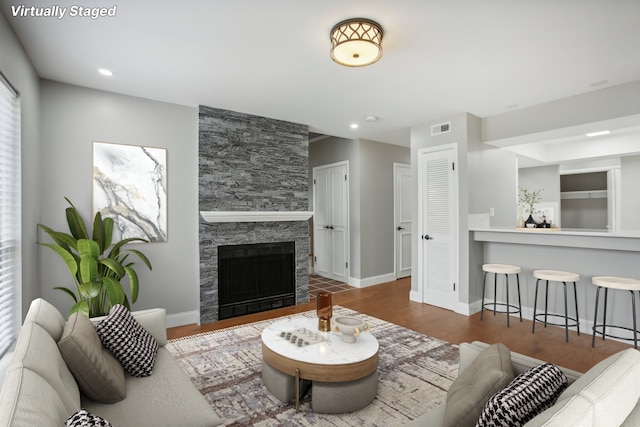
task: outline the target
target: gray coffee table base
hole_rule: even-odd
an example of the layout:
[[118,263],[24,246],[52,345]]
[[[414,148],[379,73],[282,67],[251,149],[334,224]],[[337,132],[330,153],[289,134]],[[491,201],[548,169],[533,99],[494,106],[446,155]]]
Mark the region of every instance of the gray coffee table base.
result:
[[[312,408],[315,413],[343,413],[357,411],[369,405],[377,395],[378,383],[378,374],[376,369],[372,374],[356,380],[343,382],[330,382],[312,381]],[[262,376],[264,384],[273,395],[283,402],[290,402],[294,400],[296,395],[295,378],[277,370],[263,359],[262,364]]]

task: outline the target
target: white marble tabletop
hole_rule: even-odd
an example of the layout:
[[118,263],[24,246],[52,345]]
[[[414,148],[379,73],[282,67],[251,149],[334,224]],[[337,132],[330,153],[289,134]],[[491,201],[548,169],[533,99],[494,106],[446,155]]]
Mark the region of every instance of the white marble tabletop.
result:
[[[287,358],[303,362],[316,364],[337,365],[355,363],[368,359],[378,353],[379,345],[377,339],[369,332],[362,332],[357,338],[356,344],[343,342],[339,333],[318,331],[318,319],[298,316],[275,322],[262,331],[262,342],[271,350]],[[322,338],[321,342],[300,347],[281,337],[281,332],[290,332],[303,328],[318,334]]]

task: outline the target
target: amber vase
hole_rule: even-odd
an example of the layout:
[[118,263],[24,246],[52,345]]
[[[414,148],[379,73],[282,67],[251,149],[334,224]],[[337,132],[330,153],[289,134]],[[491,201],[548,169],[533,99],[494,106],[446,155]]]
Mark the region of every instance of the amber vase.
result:
[[323,332],[329,332],[331,328],[332,306],[332,293],[324,291],[318,293],[317,298],[317,314],[319,321],[318,325],[318,329]]

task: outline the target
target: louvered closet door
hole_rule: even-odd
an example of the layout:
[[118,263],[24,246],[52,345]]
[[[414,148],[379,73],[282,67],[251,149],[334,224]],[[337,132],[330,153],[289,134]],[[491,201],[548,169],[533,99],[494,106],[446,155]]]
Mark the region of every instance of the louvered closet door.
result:
[[454,310],[457,303],[457,286],[456,282],[457,254],[456,228],[457,214],[457,192],[454,167],[455,155],[455,149],[445,149],[445,150],[421,152],[419,168],[421,217],[419,243],[421,267],[420,277],[422,281],[423,302],[444,308]]

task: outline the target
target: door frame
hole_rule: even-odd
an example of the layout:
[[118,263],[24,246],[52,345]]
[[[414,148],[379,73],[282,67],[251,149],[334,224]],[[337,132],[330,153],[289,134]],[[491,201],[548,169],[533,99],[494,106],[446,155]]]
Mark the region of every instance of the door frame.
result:
[[423,175],[425,172],[421,166],[421,158],[423,154],[450,150],[452,151],[455,167],[455,172],[452,177],[453,183],[453,200],[455,204],[452,214],[452,219],[454,226],[452,232],[452,258],[454,261],[454,265],[452,269],[452,279],[456,285],[454,292],[454,304],[450,309],[457,312],[460,298],[460,250],[459,231],[460,227],[459,216],[459,189],[458,174],[459,168],[458,147],[458,143],[450,143],[437,146],[419,149],[417,153],[418,185],[418,214],[416,232],[415,237],[418,242],[418,265],[412,268],[418,268],[418,290],[413,296],[418,298],[420,302],[425,302],[424,263],[424,245],[418,237],[425,234],[424,225],[422,220],[423,216]]
[[[402,195],[397,193],[396,188],[396,181],[399,169],[406,169],[413,175],[411,164],[393,162],[393,193],[394,207],[393,211],[394,217],[393,223],[394,231],[394,277],[398,280],[398,259],[399,255],[398,240],[396,232],[397,232],[396,228],[399,224],[398,211],[399,200]],[[414,231],[414,219],[411,217],[411,235]],[[411,265],[411,273],[407,276],[402,277],[410,277],[413,271],[413,265]],[[411,254],[411,262],[413,256]],[[411,245],[413,251],[413,245]]]
[[[350,203],[349,205],[350,197],[350,182],[349,161],[347,160],[313,167],[312,172],[312,181],[313,191],[312,196],[313,200],[314,220],[316,217],[316,187],[315,183],[317,170],[326,169],[338,166],[345,166],[346,180],[347,181],[344,201],[346,209],[345,228],[345,258],[347,265],[345,271],[345,277],[347,285],[351,283],[351,278],[350,273],[351,269],[350,250]],[[316,256],[316,247],[315,245],[316,239],[314,238],[313,252]]]

